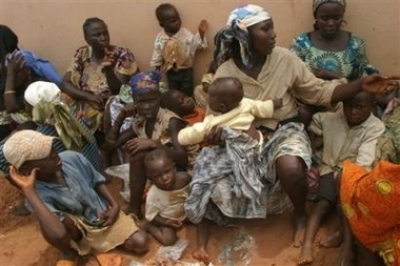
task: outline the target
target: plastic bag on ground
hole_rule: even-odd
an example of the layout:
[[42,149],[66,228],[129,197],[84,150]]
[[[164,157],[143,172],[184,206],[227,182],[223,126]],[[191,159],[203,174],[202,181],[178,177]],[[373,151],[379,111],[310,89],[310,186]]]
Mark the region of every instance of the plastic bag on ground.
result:
[[117,177],[123,180],[123,187],[121,191],[120,192],[121,197],[126,201],[129,202],[130,198],[129,181],[129,164],[121,164],[123,165],[112,166],[105,169],[105,173],[110,176]]
[[158,260],[169,260],[176,261],[180,259],[183,253],[187,247],[189,243],[190,242],[186,239],[179,239],[174,245],[170,246],[161,246],[154,257]]
[[240,229],[235,231],[232,236],[229,242],[223,246],[220,254],[218,258],[220,265],[233,266],[247,266],[251,265],[251,259],[254,251],[256,247],[256,244],[254,238],[245,232],[244,229]]

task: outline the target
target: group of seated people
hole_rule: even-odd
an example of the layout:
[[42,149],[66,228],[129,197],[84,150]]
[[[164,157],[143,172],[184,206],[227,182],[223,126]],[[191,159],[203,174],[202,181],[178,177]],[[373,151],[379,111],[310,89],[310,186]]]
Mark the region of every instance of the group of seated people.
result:
[[[0,25],[0,87],[2,98],[0,102],[0,167],[11,183],[22,189],[28,210],[36,214],[44,239],[62,252],[57,265],[76,265],[77,255],[108,251],[117,247],[140,254],[148,251],[149,234],[163,245],[173,245],[178,239],[177,231],[188,221],[197,225],[197,248],[192,257],[204,262],[212,260],[206,251],[210,221],[224,227],[236,219],[256,219],[284,211],[284,202],[290,200],[293,206],[293,245],[301,247],[298,266],[313,263],[313,242],[323,218],[337,207],[341,222],[334,240],[326,241],[325,246],[343,244],[339,265],[357,265],[353,247],[355,241],[364,247],[365,255],[378,253],[386,265],[400,265],[400,240],[398,202],[400,194],[396,173],[400,170],[400,147],[398,122],[400,109],[396,95],[399,76],[383,76],[367,61],[364,40],[342,29],[346,7],[346,0],[313,0],[314,30],[296,37],[289,49],[277,47],[273,20],[270,14],[260,6],[244,5],[232,11],[225,26],[220,29],[215,37],[214,57],[199,86],[193,89],[193,63],[196,50],[207,47],[206,35],[207,21],[201,21],[196,35],[182,27],[178,10],[172,4],[161,4],[156,10],[156,16],[162,29],[156,38],[151,63],[154,70],[140,72],[133,55],[128,49],[111,45],[107,25],[100,18],[88,18],[82,26],[87,45],[78,49],[65,75],[62,79],[50,62],[36,57],[33,52],[18,49],[18,38],[8,26]],[[107,187],[104,171],[107,166],[129,163],[129,207],[123,212]],[[316,203],[311,213],[306,213],[306,200]],[[277,194],[280,200],[270,201]],[[165,81],[169,89],[161,88]]]

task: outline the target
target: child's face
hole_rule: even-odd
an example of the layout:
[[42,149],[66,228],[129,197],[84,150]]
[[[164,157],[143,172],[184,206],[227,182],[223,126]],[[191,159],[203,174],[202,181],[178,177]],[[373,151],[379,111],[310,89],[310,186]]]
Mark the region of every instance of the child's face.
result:
[[209,107],[212,111],[222,113],[223,111],[221,107],[222,104],[223,106],[223,102],[221,98],[221,94],[219,90],[220,89],[219,86],[212,84],[208,87],[208,103]]
[[174,105],[176,105],[179,110],[178,112],[184,114],[182,115],[186,115],[192,113],[195,108],[195,104],[193,99],[185,94],[179,91],[174,91],[172,95],[172,100]]
[[153,91],[148,91],[140,94],[134,95],[134,101],[137,107],[138,113],[146,119],[155,119],[157,116],[160,106],[160,95],[158,91],[152,90]]
[[172,190],[173,188],[176,177],[176,168],[175,164],[172,160],[168,158],[163,156],[163,157],[153,160],[145,162],[147,176],[154,184],[156,186],[160,189],[165,190]]
[[350,100],[344,102],[343,105],[344,114],[345,114],[347,122],[350,127],[359,125],[365,121],[370,115],[373,109],[374,105],[373,96],[370,95],[364,92],[358,94]]
[[163,27],[166,32],[174,34],[178,32],[180,30],[181,26],[181,21],[180,16],[178,12],[175,8],[171,8],[166,10],[162,13],[162,19],[158,22],[160,22],[161,27]]

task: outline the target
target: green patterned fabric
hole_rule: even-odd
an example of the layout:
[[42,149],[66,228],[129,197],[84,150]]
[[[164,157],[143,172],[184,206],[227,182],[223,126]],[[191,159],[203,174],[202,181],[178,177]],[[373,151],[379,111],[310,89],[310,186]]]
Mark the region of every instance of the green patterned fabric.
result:
[[90,142],[94,141],[93,136],[90,135],[88,131],[86,131],[78,121],[69,111],[67,107],[64,103],[60,102],[39,102],[33,109],[32,117],[34,122],[42,124],[46,123],[54,126],[58,134],[66,149],[70,149],[80,151],[84,144],[85,139]]

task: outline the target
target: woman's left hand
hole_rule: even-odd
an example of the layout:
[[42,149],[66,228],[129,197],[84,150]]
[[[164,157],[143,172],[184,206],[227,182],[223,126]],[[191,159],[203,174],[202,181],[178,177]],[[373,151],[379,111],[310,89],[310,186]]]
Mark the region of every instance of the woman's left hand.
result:
[[137,154],[138,152],[150,149],[156,148],[157,146],[157,144],[155,140],[144,138],[136,138],[129,140],[126,144],[126,149],[128,154],[132,156],[133,155]]
[[376,94],[385,94],[396,88],[400,79],[400,76],[383,76],[379,74],[372,74],[361,79],[361,86],[362,90]]
[[113,206],[106,211],[98,214],[98,218],[103,221],[105,221],[100,225],[103,226],[105,226],[103,227],[109,226],[115,223],[118,218],[119,212],[120,211],[119,206]]
[[104,68],[113,68],[116,62],[117,58],[116,59],[116,55],[113,50],[108,50],[106,47],[104,52],[105,54],[101,64],[103,67]]

